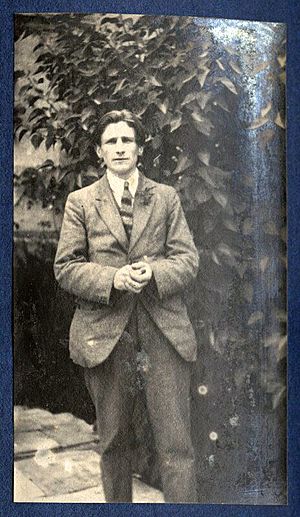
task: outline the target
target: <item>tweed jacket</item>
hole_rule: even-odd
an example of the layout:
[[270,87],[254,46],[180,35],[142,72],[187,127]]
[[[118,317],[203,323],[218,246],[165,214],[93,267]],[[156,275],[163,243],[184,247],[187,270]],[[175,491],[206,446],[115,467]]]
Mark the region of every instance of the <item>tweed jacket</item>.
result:
[[[111,352],[122,334],[137,302],[142,303],[164,335],[186,361],[194,361],[196,357],[196,340],[182,297],[182,293],[198,272],[198,255],[183,212],[179,198],[174,188],[152,181],[140,173],[133,211],[133,224],[130,243],[127,238],[118,208],[109,185],[106,175],[91,185],[71,193],[67,199],[62,227],[54,264],[55,277],[62,288],[76,296],[77,305],[70,329],[70,355],[74,362],[86,367],[93,367],[105,360]],[[153,278],[140,294],[114,290],[113,283],[115,272],[123,266],[143,259],[146,254],[153,270]]]

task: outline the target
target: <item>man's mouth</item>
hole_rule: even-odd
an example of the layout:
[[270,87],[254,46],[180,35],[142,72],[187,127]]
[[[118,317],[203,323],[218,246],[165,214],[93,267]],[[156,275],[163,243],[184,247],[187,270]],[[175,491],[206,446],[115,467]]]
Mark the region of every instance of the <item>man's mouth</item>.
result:
[[127,158],[116,158],[112,161],[122,162],[123,161],[127,161]]

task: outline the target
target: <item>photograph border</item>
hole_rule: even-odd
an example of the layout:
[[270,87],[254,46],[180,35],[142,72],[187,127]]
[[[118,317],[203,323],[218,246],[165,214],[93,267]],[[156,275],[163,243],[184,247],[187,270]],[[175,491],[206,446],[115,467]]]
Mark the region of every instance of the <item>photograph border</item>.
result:
[[157,0],[151,5],[144,0],[117,1],[109,0],[76,0],[48,0],[46,9],[44,0],[2,0],[0,9],[2,21],[1,40],[1,64],[0,69],[2,90],[0,139],[1,147],[1,173],[0,177],[1,205],[1,270],[0,297],[2,306],[0,326],[1,340],[1,359],[0,363],[1,385],[0,403],[1,427],[1,438],[0,507],[6,515],[43,515],[47,514],[64,515],[99,514],[99,507],[94,504],[55,504],[17,503],[12,503],[13,477],[13,451],[12,340],[12,195],[13,153],[13,13],[64,12],[114,12],[119,13],[190,16],[285,23],[287,27],[287,110],[288,230],[288,332],[289,336],[288,355],[288,506],[278,506],[202,505],[198,504],[182,505],[156,504],[155,506],[144,504],[101,505],[100,515],[161,515],[217,516],[291,516],[298,515],[300,467],[299,407],[300,403],[300,364],[298,348],[300,337],[300,233],[299,229],[300,199],[300,176],[297,172],[297,164],[300,159],[299,146],[300,107],[298,98],[300,60],[299,55],[300,31],[300,11],[296,0],[273,0],[271,12],[269,1],[253,0],[250,5],[246,0],[220,0],[213,3],[209,0],[202,0],[200,4],[191,0]]

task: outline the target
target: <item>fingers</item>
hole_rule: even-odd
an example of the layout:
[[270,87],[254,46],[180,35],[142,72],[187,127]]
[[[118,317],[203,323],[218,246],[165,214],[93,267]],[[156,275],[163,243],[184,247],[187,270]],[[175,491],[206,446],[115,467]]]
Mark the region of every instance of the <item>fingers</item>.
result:
[[141,271],[143,270],[134,271],[136,270],[132,270],[131,269],[130,274],[131,279],[135,281],[135,282],[142,283],[144,281],[143,277],[146,271],[147,270]]
[[[114,281],[114,285],[117,289],[124,290],[137,294],[139,294],[142,290],[149,282],[152,275],[152,271],[151,267],[148,262],[140,261],[130,265],[123,266],[116,274]],[[146,256],[144,258],[148,260]]]
[[124,283],[126,290],[127,290],[136,294],[139,294],[142,290],[143,286],[140,284],[133,282],[130,280],[126,280]]
[[144,261],[139,261],[139,262],[131,264],[131,268],[134,270],[139,270],[145,268],[145,264],[146,265]]
[[152,275],[152,271],[150,267],[148,265],[143,269],[145,270],[140,270],[136,271],[132,270],[130,273],[130,277],[135,281],[141,283],[148,282],[150,279]]
[[130,277],[127,277],[124,283],[127,289],[128,287],[132,289],[136,292],[138,292],[143,288],[142,283],[136,281],[129,276]]

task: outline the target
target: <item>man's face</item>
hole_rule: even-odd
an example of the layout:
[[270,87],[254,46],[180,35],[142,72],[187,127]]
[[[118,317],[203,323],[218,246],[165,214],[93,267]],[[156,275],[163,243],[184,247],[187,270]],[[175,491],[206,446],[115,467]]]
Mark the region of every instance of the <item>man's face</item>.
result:
[[130,127],[125,121],[119,121],[121,122],[112,123],[107,126],[104,131],[101,138],[101,144],[97,148],[97,153],[99,157],[103,158],[106,166],[111,172],[122,178],[128,178],[135,169],[136,167],[138,156],[141,151],[136,142],[134,128]]

